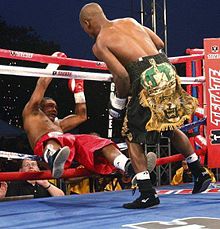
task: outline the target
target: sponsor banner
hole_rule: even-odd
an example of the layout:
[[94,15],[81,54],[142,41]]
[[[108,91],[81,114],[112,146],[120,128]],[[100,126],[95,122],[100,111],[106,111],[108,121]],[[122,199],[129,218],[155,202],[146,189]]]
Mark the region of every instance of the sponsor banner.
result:
[[220,168],[220,38],[210,38],[204,40],[204,51],[205,57],[204,64],[205,68],[206,88],[207,112],[207,135],[208,157],[208,168]]
[[32,58],[33,57],[33,53],[24,52],[18,51],[10,51],[10,55],[13,57],[19,57],[28,58]]

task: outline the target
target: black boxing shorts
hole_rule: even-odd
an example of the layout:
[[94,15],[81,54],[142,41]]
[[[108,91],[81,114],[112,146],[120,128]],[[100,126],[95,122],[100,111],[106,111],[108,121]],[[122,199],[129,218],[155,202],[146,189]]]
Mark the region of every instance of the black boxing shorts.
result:
[[179,77],[177,76],[176,71],[172,64],[170,64],[168,58],[163,54],[161,53],[154,56],[150,56],[139,58],[139,60],[128,64],[125,67],[129,74],[132,85],[132,93],[131,98],[127,106],[127,110],[122,129],[122,136],[126,137],[129,141],[139,143],[154,144],[158,142],[162,131],[171,131],[183,124],[185,120],[189,119],[197,106],[197,99],[187,94],[181,86]]

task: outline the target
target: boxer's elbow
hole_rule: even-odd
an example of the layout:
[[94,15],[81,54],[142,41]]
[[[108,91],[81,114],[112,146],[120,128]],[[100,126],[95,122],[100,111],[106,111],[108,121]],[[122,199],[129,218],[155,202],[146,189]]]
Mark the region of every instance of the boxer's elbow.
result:
[[86,111],[80,114],[80,118],[82,123],[88,120],[87,112]]
[[161,40],[159,40],[156,45],[157,50],[160,50],[164,48],[164,42]]

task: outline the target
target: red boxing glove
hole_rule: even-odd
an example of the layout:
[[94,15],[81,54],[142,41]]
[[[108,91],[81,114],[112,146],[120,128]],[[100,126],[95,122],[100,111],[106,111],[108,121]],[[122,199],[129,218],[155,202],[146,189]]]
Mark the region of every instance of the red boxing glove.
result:
[[68,82],[68,86],[70,91],[73,93],[74,93],[75,101],[77,103],[84,103],[86,102],[84,92],[84,80],[76,79],[70,79]]
[[51,55],[53,56],[60,57],[67,58],[66,54],[62,52],[56,52]]
[[[59,64],[49,63],[46,68],[46,69],[53,70],[57,70],[60,65]],[[51,55],[54,57],[61,57],[66,58],[67,57],[64,53],[60,52],[56,52]]]
[[70,91],[74,93],[84,92],[84,80],[76,79],[70,79],[68,82],[68,86]]
[[74,93],[84,92],[84,80],[76,79],[75,80],[75,88]]

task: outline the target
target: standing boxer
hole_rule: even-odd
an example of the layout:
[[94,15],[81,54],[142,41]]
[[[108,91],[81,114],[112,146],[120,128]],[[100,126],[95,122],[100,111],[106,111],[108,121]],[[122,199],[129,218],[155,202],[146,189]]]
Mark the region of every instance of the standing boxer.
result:
[[[112,74],[116,89],[116,95],[111,98],[110,113],[114,118],[122,118],[126,109],[122,134],[126,139],[128,145],[129,155],[131,159],[133,167],[136,173],[136,177],[140,193],[140,197],[133,202],[124,205],[125,208],[147,208],[159,204],[160,202],[155,190],[152,186],[142,145],[145,144],[154,144],[159,141],[161,133],[168,135],[171,139],[171,141],[176,150],[184,155],[195,178],[193,193],[198,193],[204,191],[209,185],[211,181],[210,176],[201,165],[186,135],[177,128],[183,124],[185,120],[189,118],[194,111],[197,105],[197,100],[189,95],[182,89],[174,67],[170,63],[166,55],[158,52],[164,47],[163,41],[150,29],[141,25],[135,20],[131,18],[124,18],[112,20],[107,19],[101,7],[95,3],[91,3],[85,5],[81,10],[79,15],[80,23],[85,32],[91,37],[96,39],[92,49],[94,54],[99,60],[104,61]],[[129,95],[131,98],[127,105]]]

